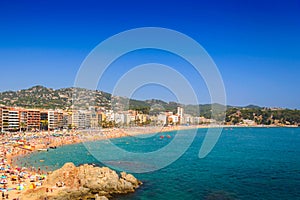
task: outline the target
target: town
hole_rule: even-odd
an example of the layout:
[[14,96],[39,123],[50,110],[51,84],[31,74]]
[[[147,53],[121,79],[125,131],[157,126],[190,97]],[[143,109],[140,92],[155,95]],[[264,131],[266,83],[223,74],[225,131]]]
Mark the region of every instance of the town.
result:
[[207,119],[204,117],[194,117],[184,113],[184,109],[181,107],[177,107],[177,113],[169,112],[171,111],[161,112],[156,115],[143,114],[143,113],[135,110],[131,110],[119,112],[115,112],[112,110],[105,110],[104,108],[96,110],[92,108],[88,110],[79,110],[67,111],[59,109],[51,110],[53,109],[30,109],[18,107],[12,107],[0,106],[0,126],[1,132],[33,131],[43,131],[47,130],[52,131],[56,130],[85,129],[109,128],[116,127],[149,126],[183,125],[194,125],[215,123],[215,120],[211,119]]
[[[185,105],[174,102],[166,102],[154,99],[145,101],[128,99],[112,95],[101,91],[78,88],[64,88],[55,90],[41,86],[35,86],[31,88],[17,91],[8,91],[0,93],[0,132],[39,131],[70,130],[131,127],[151,126],[153,127],[158,126],[218,125],[241,126],[299,126],[300,122],[300,111],[296,110],[280,108],[269,108],[250,105],[245,107],[231,106],[226,106],[218,104]],[[212,105],[221,111],[219,116],[212,117]],[[74,102],[75,93],[79,98]],[[226,109],[226,113],[222,112]]]

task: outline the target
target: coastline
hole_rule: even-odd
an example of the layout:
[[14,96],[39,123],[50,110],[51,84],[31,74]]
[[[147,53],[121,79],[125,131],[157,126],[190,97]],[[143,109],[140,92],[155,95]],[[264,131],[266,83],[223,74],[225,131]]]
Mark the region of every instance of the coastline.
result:
[[35,152],[37,152],[41,149],[45,149],[54,146],[55,148],[68,145],[72,145],[90,141],[95,141],[111,139],[142,135],[153,134],[165,133],[173,131],[189,130],[196,129],[219,128],[225,128],[223,129],[232,128],[300,128],[300,127],[296,126],[286,126],[264,125],[256,125],[252,126],[238,125],[192,125],[188,126],[183,126],[161,127],[147,127],[147,130],[142,127],[120,128],[112,128],[108,129],[96,130],[97,133],[101,132],[104,133],[100,135],[98,134],[92,135],[92,138],[88,138],[84,139],[80,136],[81,132],[77,133],[75,131],[75,135],[71,135],[71,136],[58,141],[55,141],[55,139],[49,140],[51,142],[47,145],[41,143],[36,145],[34,150],[30,151],[20,151],[16,154],[11,155],[7,155],[8,163],[14,166],[14,159],[19,157],[23,157]]
[[[67,135],[69,136],[56,137],[50,136],[49,132],[38,133],[45,136],[44,138],[34,138],[28,141],[28,145],[34,145],[35,148],[30,151],[19,147],[9,146],[11,148],[8,152],[3,142],[3,152],[7,152],[4,156],[3,163],[7,163],[11,169],[17,170],[21,173],[24,173],[28,175],[27,178],[20,179],[18,183],[11,182],[6,185],[7,189],[6,194],[9,194],[9,199],[17,199],[30,190],[34,190],[43,184],[44,180],[47,178],[47,174],[51,171],[41,171],[32,167],[33,166],[27,166],[27,168],[21,168],[16,165],[16,161],[20,158],[37,151],[43,148],[58,147],[67,145],[71,145],[81,143],[87,141],[93,141],[124,137],[147,134],[160,133],[166,133],[172,131],[193,129],[206,128],[273,128],[283,128],[276,126],[240,126],[224,125],[220,126],[216,125],[210,126],[197,125],[193,126],[182,126],[160,127],[135,127],[122,129],[118,128],[108,129],[102,129],[101,134],[96,134],[91,137],[86,138],[82,137],[81,132],[74,132]],[[34,186],[30,180],[30,176],[41,177],[43,175],[44,179],[36,181],[37,185]],[[9,188],[19,188],[23,185],[24,186],[22,190],[9,190]],[[7,141],[9,138],[2,138],[2,141]],[[290,126],[288,128],[295,128],[298,126]],[[28,133],[29,135],[34,133]]]

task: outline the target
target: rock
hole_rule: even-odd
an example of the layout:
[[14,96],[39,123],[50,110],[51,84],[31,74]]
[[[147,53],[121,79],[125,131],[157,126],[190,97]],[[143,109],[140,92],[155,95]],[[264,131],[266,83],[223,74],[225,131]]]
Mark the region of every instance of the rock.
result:
[[104,196],[99,196],[97,193],[95,196],[95,200],[108,200],[108,198]]
[[121,172],[121,178],[122,178],[126,181],[132,183],[134,185],[140,185],[141,184],[133,175],[129,174],[128,174],[125,172]]
[[95,167],[87,164],[77,167],[72,163],[66,163],[63,167],[55,171],[48,176],[43,186],[51,188],[51,187],[56,186],[60,189],[58,193],[55,197],[49,197],[49,199],[80,199],[80,198],[84,199],[91,196],[96,199],[105,200],[109,195],[114,194],[123,194],[135,191],[142,183],[136,179],[133,175],[122,172],[120,176],[114,171],[106,167]]
[[46,184],[54,186],[58,185],[56,184],[61,185],[63,182],[66,187],[75,187],[79,186],[77,178],[78,170],[74,164],[72,163],[66,163],[62,168],[57,170],[53,172],[47,177]]

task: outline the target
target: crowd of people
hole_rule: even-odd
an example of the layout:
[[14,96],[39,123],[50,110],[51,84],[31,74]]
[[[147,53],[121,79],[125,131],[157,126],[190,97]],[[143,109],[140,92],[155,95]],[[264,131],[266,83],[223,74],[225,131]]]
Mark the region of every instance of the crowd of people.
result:
[[[26,163],[18,162],[21,156],[25,156],[35,151],[43,148],[46,149],[63,145],[68,144],[79,142],[79,137],[75,134],[70,135],[61,137],[59,135],[51,134],[48,132],[30,132],[26,133],[19,132],[13,133],[0,134],[0,142],[1,140],[0,149],[0,188],[2,195],[2,199],[21,199],[22,193],[29,189],[34,189],[43,185],[43,181],[46,179],[48,172],[32,166],[28,166]],[[18,163],[22,166],[17,166],[16,163]]]
[[58,132],[26,132],[4,133],[0,134],[0,189],[2,193],[2,199],[21,199],[22,193],[29,189],[33,189],[42,186],[47,177],[47,174],[51,172],[47,169],[42,170],[29,165],[26,163],[22,163],[20,158],[38,150],[47,150],[50,148],[56,148],[63,145],[73,144],[83,142],[89,140],[98,140],[123,137],[138,134],[144,134],[154,132],[169,131],[173,129],[165,127],[162,129],[158,128],[154,129],[119,129],[115,128],[98,130],[99,131],[71,131],[66,133]]

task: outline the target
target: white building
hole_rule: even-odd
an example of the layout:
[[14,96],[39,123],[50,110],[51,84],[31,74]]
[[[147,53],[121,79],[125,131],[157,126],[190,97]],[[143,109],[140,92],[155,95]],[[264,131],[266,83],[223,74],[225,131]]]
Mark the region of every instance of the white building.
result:
[[179,117],[176,115],[173,115],[169,116],[169,121],[174,124],[177,124],[179,121]]
[[73,111],[72,116],[72,126],[76,128],[81,129],[90,128],[91,122],[91,113],[87,111],[77,110],[79,111]]
[[48,128],[49,130],[53,130],[57,128],[58,126],[58,115],[56,111],[49,110],[48,113]]
[[15,110],[9,110],[8,115],[9,130],[19,130],[19,123],[20,125],[19,116],[19,111]]
[[116,124],[120,124],[124,123],[124,115],[120,113],[115,113],[114,116],[114,120]]
[[182,124],[191,124],[192,123],[191,118],[192,120],[192,116],[188,114],[184,114],[182,121]]
[[104,114],[105,114],[106,118],[107,123],[108,122],[111,121],[115,121],[115,115],[113,111],[114,110],[106,110]]
[[20,128],[20,122],[19,111],[11,108],[2,107],[1,109],[0,107],[1,112],[0,113],[1,114],[0,119],[0,127],[2,132],[11,131],[18,131]]
[[129,125],[131,121],[131,114],[125,114],[124,117],[124,124]]
[[182,107],[177,107],[177,116],[179,117],[179,121],[181,125],[183,122],[183,113],[184,115],[183,111],[184,111]]
[[160,113],[157,117],[158,123],[164,125],[168,124],[167,123],[167,117],[166,113]]
[[4,132],[9,131],[9,110],[7,108],[3,107],[2,109],[1,107],[1,131]]

